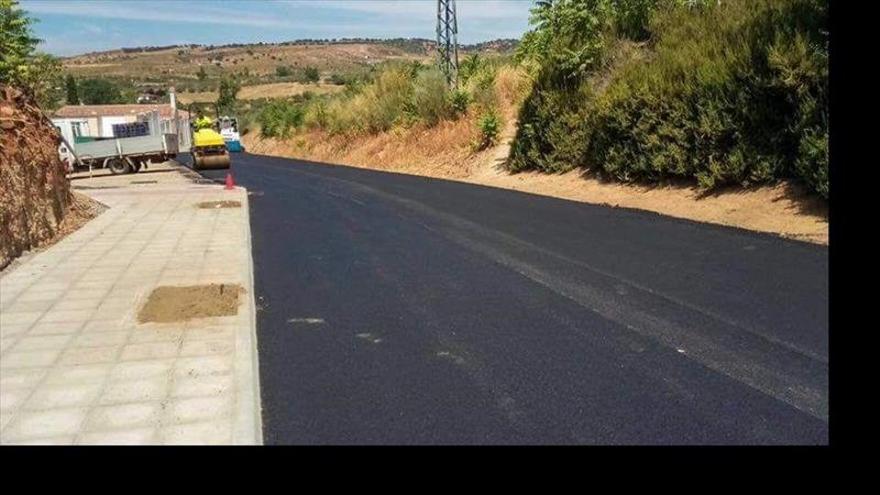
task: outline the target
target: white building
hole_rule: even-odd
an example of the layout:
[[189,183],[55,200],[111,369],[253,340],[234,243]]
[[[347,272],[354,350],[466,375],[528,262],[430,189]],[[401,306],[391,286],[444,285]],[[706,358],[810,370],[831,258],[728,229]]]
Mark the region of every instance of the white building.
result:
[[[154,126],[158,122],[159,127],[158,131],[164,133],[174,132],[173,122],[174,118],[174,107],[170,104],[113,104],[109,105],[69,105],[62,107],[53,113],[51,120],[60,130],[62,134],[70,143],[74,143],[76,137],[90,137],[94,138],[113,137],[113,125],[141,121],[152,121]],[[188,126],[189,115],[186,111],[178,110],[178,116],[182,123]]]

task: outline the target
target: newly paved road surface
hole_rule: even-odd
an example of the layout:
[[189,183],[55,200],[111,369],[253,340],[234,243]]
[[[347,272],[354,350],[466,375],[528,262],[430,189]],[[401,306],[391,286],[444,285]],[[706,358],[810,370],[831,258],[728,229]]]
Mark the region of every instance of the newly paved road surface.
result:
[[828,260],[826,248],[728,228],[690,222],[637,211],[596,206],[461,183],[238,153],[234,158],[235,180],[250,189],[258,316],[258,336],[265,442],[274,444],[822,444],[828,441]]

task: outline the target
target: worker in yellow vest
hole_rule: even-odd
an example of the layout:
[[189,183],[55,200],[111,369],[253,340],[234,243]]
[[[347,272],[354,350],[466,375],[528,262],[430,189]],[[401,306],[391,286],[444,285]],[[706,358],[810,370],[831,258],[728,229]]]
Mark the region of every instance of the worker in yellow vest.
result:
[[195,122],[195,126],[196,130],[209,129],[213,128],[214,121],[210,117],[202,115],[199,112],[199,115]]

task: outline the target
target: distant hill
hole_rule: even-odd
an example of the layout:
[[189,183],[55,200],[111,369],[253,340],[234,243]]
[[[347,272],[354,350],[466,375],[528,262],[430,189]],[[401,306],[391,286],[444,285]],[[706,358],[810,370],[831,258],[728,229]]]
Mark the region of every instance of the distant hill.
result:
[[519,39],[498,39],[496,40],[489,41],[468,45],[461,45],[461,49],[467,52],[494,52],[502,54],[506,54],[511,53],[515,50],[519,43]]
[[[366,38],[343,38],[339,39],[304,39],[275,43],[233,43],[221,45],[204,45],[182,44],[159,46],[129,47],[63,58],[65,69],[76,77],[107,77],[125,80],[138,85],[146,83],[174,84],[197,91],[225,74],[234,74],[247,80],[249,84],[277,82],[276,72],[294,72],[309,67],[316,67],[325,78],[368,70],[372,66],[390,60],[417,60],[428,62],[434,53],[434,40],[420,38],[374,39]],[[469,45],[461,45],[460,52],[464,55],[472,53],[505,54],[514,50],[518,40],[500,39]]]
[[[302,39],[273,43],[233,43],[220,45],[188,44],[177,44],[158,46],[124,47],[113,50],[86,53],[62,58],[75,64],[77,60],[88,59],[112,59],[120,55],[143,54],[173,50],[200,50],[208,52],[226,49],[259,49],[267,47],[298,46],[324,46],[361,44],[362,45],[384,45],[396,48],[411,54],[425,54],[433,50],[434,40],[423,38],[397,38],[389,39],[367,38],[335,38],[331,39]],[[520,41],[516,39],[497,39],[473,44],[460,44],[460,50],[465,52],[482,51],[492,51],[500,53],[512,52]]]

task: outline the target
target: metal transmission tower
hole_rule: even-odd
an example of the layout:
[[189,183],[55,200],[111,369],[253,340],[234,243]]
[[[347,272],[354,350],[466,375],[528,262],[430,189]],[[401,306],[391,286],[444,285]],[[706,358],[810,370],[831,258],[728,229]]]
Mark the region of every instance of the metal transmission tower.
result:
[[437,27],[437,46],[440,68],[446,76],[448,84],[457,88],[458,82],[458,55],[456,5],[455,0],[438,0]]

